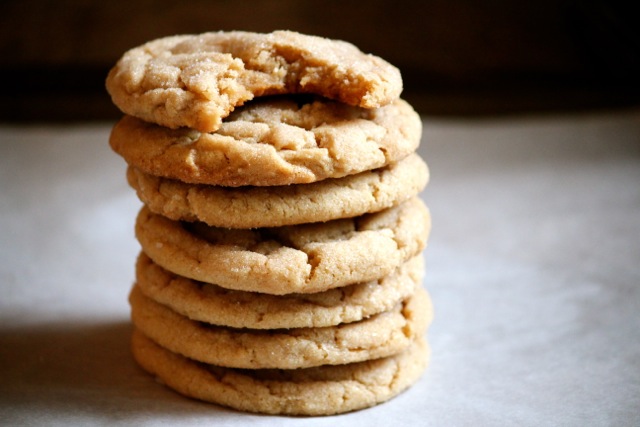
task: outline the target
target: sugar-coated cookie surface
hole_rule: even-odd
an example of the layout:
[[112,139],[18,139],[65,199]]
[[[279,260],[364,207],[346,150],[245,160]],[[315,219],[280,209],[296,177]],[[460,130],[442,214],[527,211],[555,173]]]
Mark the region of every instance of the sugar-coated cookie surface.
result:
[[238,109],[228,117],[215,133],[203,133],[187,128],[171,129],[148,123],[130,116],[123,117],[111,131],[110,146],[131,165],[148,174],[177,180],[188,183],[228,186],[265,186],[309,183],[329,178],[336,178],[382,167],[406,157],[418,147],[421,135],[421,121],[417,113],[404,101],[398,100],[377,109],[365,109],[318,98],[303,100],[299,97],[270,97],[253,101]]
[[175,274],[230,289],[279,295],[294,293],[313,293],[370,280],[376,280],[390,274],[406,261],[420,253],[424,249],[431,227],[429,211],[419,198],[413,198],[399,206],[364,216],[321,223],[253,230],[209,227],[201,223],[181,223],[153,213],[143,205],[136,222],[135,232],[144,252],[159,265]]
[[136,191],[139,198],[151,211],[175,220],[200,221],[216,227],[243,228],[273,227],[325,221],[356,216],[392,207],[416,195],[426,186],[429,179],[429,171],[423,160],[415,153],[402,160],[386,167],[341,178],[329,179],[310,184],[269,187],[243,187],[233,188],[218,186],[187,184],[180,181],[152,176],[132,167],[128,167],[127,176],[128,182]]
[[293,93],[312,93],[348,104],[370,108],[380,107],[398,98],[402,90],[402,79],[398,69],[378,57],[364,53],[350,43],[286,31],[277,31],[267,34],[236,31],[174,36],[154,40],[127,51],[108,74],[106,85],[114,103],[125,113],[170,128],[189,127],[204,132],[216,131],[225,117],[238,106],[258,96]]
[[169,272],[156,264],[142,252],[136,264],[136,281],[138,289],[148,297],[182,315],[197,321],[237,328],[268,329],[289,328],[322,327],[357,321],[372,315],[389,310],[414,293],[421,284],[423,275],[423,257],[419,255],[409,260],[389,275],[379,279],[312,294],[295,294],[276,296],[260,293],[228,290],[215,285],[195,281]]
[[162,348],[135,329],[132,338],[132,351],[135,359],[140,366],[170,388],[189,397],[249,412],[269,414],[318,416],[338,414],[366,408],[387,401],[408,388],[419,379],[429,363],[429,348],[424,338],[418,338],[406,351],[391,357],[343,365],[336,365],[294,370],[241,370],[201,364]]
[[425,290],[420,288],[409,298],[390,310],[356,322],[321,328],[304,328],[260,330],[228,328],[194,321],[182,316],[144,296],[135,286],[130,293],[131,315],[133,324],[148,337],[166,349],[194,360],[219,366],[252,369],[293,369],[317,366],[350,363],[393,355],[405,350],[417,336],[424,333],[432,317],[431,301]]

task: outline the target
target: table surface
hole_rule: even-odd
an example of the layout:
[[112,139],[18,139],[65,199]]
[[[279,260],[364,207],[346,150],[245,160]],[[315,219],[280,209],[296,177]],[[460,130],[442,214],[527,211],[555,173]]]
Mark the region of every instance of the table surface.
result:
[[432,180],[422,195],[433,213],[433,230],[426,253],[427,271],[423,284],[432,295],[436,315],[428,334],[433,357],[428,371],[415,386],[389,402],[370,409],[335,417],[301,418],[250,415],[186,399],[161,386],[135,366],[129,352],[130,321],[127,294],[133,280],[133,266],[139,247],[133,236],[133,221],[140,204],[125,181],[125,163],[107,148],[110,123],[51,126],[0,126],[0,425],[236,425],[387,426],[392,420],[405,425],[640,426],[640,110],[562,115],[504,117],[491,119],[424,119],[424,136],[420,151],[431,168]]

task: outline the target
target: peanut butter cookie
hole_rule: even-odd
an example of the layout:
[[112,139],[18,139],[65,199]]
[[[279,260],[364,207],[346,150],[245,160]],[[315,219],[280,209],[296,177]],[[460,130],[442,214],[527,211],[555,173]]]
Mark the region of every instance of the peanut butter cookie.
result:
[[273,227],[325,221],[362,215],[366,213],[378,211],[394,206],[416,195],[427,185],[429,174],[427,166],[417,154],[412,154],[402,160],[386,167],[341,178],[327,179],[315,183],[284,186],[264,187],[249,186],[236,188],[184,183],[180,181],[152,176],[130,166],[127,173],[128,182],[136,191],[139,198],[151,211],[175,220],[200,221],[212,226],[244,229],[264,227]]
[[276,296],[260,293],[229,290],[215,285],[196,281],[171,273],[156,264],[142,252],[136,264],[136,282],[140,291],[153,300],[192,320],[238,328],[267,329],[317,327],[322,327],[357,321],[390,309],[414,293],[422,283],[424,259],[420,255],[411,259],[389,275],[379,279],[311,294],[293,294]]
[[143,205],[136,222],[136,235],[145,253],[157,264],[178,275],[230,289],[279,295],[294,293],[313,293],[366,281],[379,279],[390,274],[409,259],[419,254],[425,248],[430,230],[430,217],[428,209],[417,197],[398,206],[377,213],[323,223],[248,230],[210,227],[200,223],[181,223],[153,213]]
[[224,121],[215,133],[203,133],[189,128],[171,129],[145,122],[130,116],[123,117],[113,128],[110,138],[110,146],[126,160],[128,164],[148,174],[177,180],[188,183],[227,186],[267,186],[311,183],[328,178],[337,178],[379,168],[395,162],[414,152],[419,144],[421,135],[421,120],[409,104],[400,99],[377,109],[365,109],[318,98],[304,100],[299,97],[285,96],[255,100],[236,110]]
[[125,113],[169,128],[190,127],[206,133],[218,130],[223,119],[237,107],[257,96],[278,94],[311,93],[352,105],[375,109],[398,98],[402,90],[402,78],[397,68],[377,57],[362,52],[350,43],[286,31],[277,31],[267,34],[236,31],[174,36],[154,40],[127,51],[108,74],[106,85],[114,103]]

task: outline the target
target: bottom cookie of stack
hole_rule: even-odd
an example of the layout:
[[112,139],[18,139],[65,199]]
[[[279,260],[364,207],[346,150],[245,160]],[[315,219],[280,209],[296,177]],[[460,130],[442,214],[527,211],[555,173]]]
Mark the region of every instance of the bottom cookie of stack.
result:
[[420,336],[403,352],[384,358],[340,365],[327,365],[310,368],[289,370],[275,369],[240,369],[220,367],[197,362],[167,350],[156,344],[136,329],[132,337],[132,349],[134,357],[141,367],[178,392],[186,396],[249,412],[289,415],[332,415],[370,407],[393,398],[417,381],[427,366],[429,358],[429,349],[425,340]]

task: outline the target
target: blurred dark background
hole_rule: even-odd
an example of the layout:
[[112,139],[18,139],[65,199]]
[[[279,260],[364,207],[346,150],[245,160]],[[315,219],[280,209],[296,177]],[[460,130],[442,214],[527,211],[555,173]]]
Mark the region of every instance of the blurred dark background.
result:
[[167,35],[222,30],[268,31],[286,29],[350,41],[364,51],[381,56],[402,70],[405,89],[403,95],[421,114],[444,116],[510,114],[634,107],[640,105],[640,44],[639,19],[632,2],[560,0],[515,1],[499,0],[431,0],[410,2],[395,0],[344,1],[296,0],[215,1],[141,0],[121,1],[39,0],[0,0],[0,68],[4,86],[0,93],[0,122],[111,120],[120,116],[104,90],[104,80],[109,69],[126,50],[149,40]]

